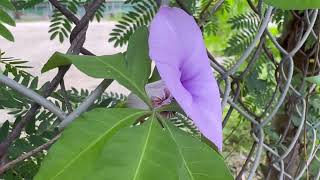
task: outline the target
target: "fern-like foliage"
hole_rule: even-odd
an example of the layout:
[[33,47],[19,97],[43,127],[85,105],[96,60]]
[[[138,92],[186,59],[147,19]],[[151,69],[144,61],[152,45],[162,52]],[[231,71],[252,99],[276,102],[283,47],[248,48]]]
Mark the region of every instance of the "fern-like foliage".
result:
[[[73,23],[66,18],[59,10],[55,9],[51,17],[51,24],[49,30],[50,35],[51,33],[50,40],[56,39],[57,37],[62,44],[66,38],[68,38],[71,31],[72,25]],[[69,10],[73,13],[76,14],[81,3],[81,1],[77,0],[72,1],[68,0],[60,0],[60,3],[65,6]]]
[[201,0],[196,3],[196,12],[195,10],[194,15],[202,24],[203,22],[203,28],[205,35],[209,36],[214,35],[218,32],[219,28],[218,30],[220,24],[218,16],[219,13],[223,13],[222,14],[230,11],[231,7],[229,1],[224,1],[217,13],[216,13],[212,16],[211,14],[212,8],[216,5],[217,1],[218,0]]
[[237,55],[245,50],[250,44],[253,40],[256,33],[258,31],[260,19],[259,16],[252,12],[251,12],[232,17],[227,23],[231,24],[231,28],[236,32],[228,41],[228,45],[226,49],[225,50],[225,55],[230,56]]
[[[219,0],[199,0],[196,4],[196,10],[194,14],[195,14],[195,17],[200,18],[207,18],[211,15],[211,11],[214,6],[215,6],[218,1]],[[225,0],[219,9],[222,13],[229,12],[231,10],[231,6],[229,1],[227,0]],[[201,16],[203,17],[200,17]]]
[[100,22],[104,16],[104,14],[106,7],[106,1],[104,1],[99,7],[96,12],[94,18],[92,18],[91,21],[95,20],[93,19],[95,18],[98,22]]
[[274,14],[272,20],[273,23],[277,24],[278,30],[282,30],[281,29],[283,26],[283,24],[286,18],[288,18],[290,15],[290,11],[286,11],[281,9],[276,9]]
[[116,47],[120,46],[121,47],[127,43],[130,37],[138,27],[145,25],[148,25],[154,16],[158,8],[158,6],[155,1],[151,0],[128,0],[124,2],[127,4],[131,4],[133,9],[128,12],[124,14],[120,21],[115,25],[115,27],[110,34],[109,42],[114,42],[114,46]]
[[195,136],[196,136],[200,137],[200,133],[196,126],[195,125],[192,120],[179,113],[175,113],[175,114],[170,120],[174,125],[178,127],[184,131],[185,131]]
[[[244,83],[242,85],[242,90],[243,102],[247,108],[259,115],[263,112],[266,106],[270,100],[275,89],[276,83],[274,74],[275,68],[272,62],[267,58],[265,54],[261,54],[257,61],[252,69],[244,79]],[[260,90],[263,89],[263,91]]]
[[14,41],[14,38],[12,34],[5,25],[6,24],[11,26],[15,26],[15,22],[8,13],[7,11],[14,11],[15,9],[15,8],[12,3],[8,0],[1,0],[0,3],[0,36],[1,36],[6,39],[10,41]]
[[[35,88],[37,83],[38,83],[38,78],[34,77],[25,70],[31,68],[31,67],[26,65],[27,61],[23,61],[12,57],[5,57],[4,58],[5,54],[4,52],[0,52],[0,67],[4,67],[4,71],[2,72],[4,75],[12,77],[14,80],[27,87],[33,89]],[[25,97],[14,91],[10,91],[9,88],[5,87],[6,86],[1,86],[0,91],[0,109],[18,107],[22,109],[26,106],[25,105],[21,100],[22,99],[27,102],[29,101],[25,98]],[[19,100],[16,99],[21,99]]]
[[216,35],[219,29],[217,28],[219,28],[219,24],[218,19],[216,16],[212,16],[212,18],[211,16],[209,20],[204,26],[204,32],[207,36]]
[[7,71],[9,71],[15,75],[20,74],[30,74],[26,71],[25,70],[33,67],[26,65],[27,61],[22,61],[24,60],[17,59],[13,57],[7,57],[5,56],[5,52],[1,52],[1,49],[0,51],[0,64],[4,65],[6,69],[7,70],[3,73],[7,74]]
[[230,57],[226,57],[224,58],[223,59],[223,60],[221,64],[222,64],[222,65],[225,69],[229,69],[234,65],[236,64],[237,60],[236,58]]
[[199,0],[199,1],[196,5],[196,9],[198,13],[195,13],[197,17],[199,16],[201,12],[203,12],[208,9],[214,4],[215,0]]
[[18,10],[19,10],[31,8],[38,4],[42,3],[46,0],[12,0],[12,2],[14,5],[17,11]]
[[[63,43],[65,39],[68,39],[73,25],[73,22],[72,22],[65,17],[59,10],[56,9],[55,8],[51,17],[51,23],[49,29],[49,33],[51,34],[50,39],[50,40],[59,39],[60,42]],[[80,11],[78,10],[83,7],[83,5],[87,4],[90,0],[60,0],[60,3],[73,13],[76,14]],[[95,14],[95,15],[91,20],[92,22],[95,18],[98,22],[100,22],[104,15],[105,8],[106,8],[105,4],[105,0],[99,7]]]

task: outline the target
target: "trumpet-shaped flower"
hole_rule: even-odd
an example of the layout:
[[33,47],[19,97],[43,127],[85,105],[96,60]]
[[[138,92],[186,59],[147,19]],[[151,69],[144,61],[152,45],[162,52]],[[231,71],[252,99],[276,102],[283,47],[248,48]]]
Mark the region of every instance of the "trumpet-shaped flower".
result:
[[[146,92],[149,97],[150,97],[153,108],[158,108],[162,106],[170,104],[172,102],[173,98],[171,94],[167,88],[162,80],[147,84],[145,87]],[[128,107],[133,108],[142,109],[147,110],[148,108],[147,104],[135,94],[131,93],[128,97],[127,104]]]
[[188,116],[192,119],[202,134],[216,145],[221,152],[222,148],[222,115],[219,89],[210,66],[210,62],[208,58],[201,31],[192,16],[189,15],[179,8],[161,7],[151,23],[149,39],[150,58],[154,61],[162,79],[172,95],[180,105]]

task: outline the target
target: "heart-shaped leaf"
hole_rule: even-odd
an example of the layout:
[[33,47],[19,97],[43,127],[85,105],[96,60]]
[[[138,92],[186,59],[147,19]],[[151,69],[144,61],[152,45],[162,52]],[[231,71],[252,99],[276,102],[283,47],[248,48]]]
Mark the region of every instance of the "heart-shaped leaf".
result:
[[34,179],[39,180],[54,180],[89,179],[91,178],[85,178],[92,170],[100,156],[105,144],[108,140],[111,137],[120,129],[133,123],[138,118],[147,114],[149,112],[123,108],[125,109],[96,109],[83,115],[79,118],[67,128],[65,130],[61,138],[52,146],[41,167],[39,172]]
[[320,1],[318,0],[265,0],[264,2],[272,6],[283,9],[288,10],[300,10],[311,9],[315,9],[320,8]]

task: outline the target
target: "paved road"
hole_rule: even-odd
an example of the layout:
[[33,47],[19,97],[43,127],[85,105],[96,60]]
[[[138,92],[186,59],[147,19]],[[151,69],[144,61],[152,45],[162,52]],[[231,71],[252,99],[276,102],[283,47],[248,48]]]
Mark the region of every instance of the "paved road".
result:
[[[35,68],[29,70],[33,75],[40,76],[40,83],[42,83],[52,79],[52,78],[56,73],[56,71],[49,72],[41,75],[41,69],[48,59],[55,51],[66,52],[70,45],[68,41],[61,44],[57,40],[51,41],[49,39],[50,35],[47,33],[49,28],[49,22],[34,22],[30,23],[18,23],[15,28],[10,28],[15,37],[15,42],[13,43],[6,41],[0,36],[0,49],[6,53],[6,55],[29,61],[29,65]],[[89,27],[85,47],[89,50],[98,55],[104,55],[117,53],[126,50],[123,48],[114,48],[112,44],[108,43],[108,35],[111,31],[114,25],[112,22],[103,22],[101,23],[92,23]],[[67,88],[74,87],[80,88],[93,89],[98,85],[101,80],[94,79],[87,76],[78,71],[76,68],[72,67],[68,73],[66,74],[65,81]],[[113,83],[106,91],[116,91],[125,94],[129,94],[128,90],[116,83]],[[0,113],[0,121],[6,119],[7,117],[4,113]]]

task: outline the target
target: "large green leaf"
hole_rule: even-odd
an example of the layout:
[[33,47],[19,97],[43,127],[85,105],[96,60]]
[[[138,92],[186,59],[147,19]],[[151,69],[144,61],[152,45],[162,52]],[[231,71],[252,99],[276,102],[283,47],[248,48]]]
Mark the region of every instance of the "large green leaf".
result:
[[138,28],[134,34],[130,37],[126,54],[125,59],[128,69],[128,73],[134,75],[135,81],[139,82],[140,80],[143,85],[147,83],[149,76],[151,72],[151,61],[149,57],[148,33],[148,29],[144,26],[139,28]]
[[78,69],[89,76],[96,78],[100,78],[109,79],[109,78],[117,80],[121,84],[131,90],[146,102],[150,101],[149,100],[145,92],[144,86],[145,86],[143,79],[139,79],[135,78],[135,74],[130,74],[124,60],[124,55],[120,53],[115,55],[107,56],[84,56],[68,55],[60,53],[55,53],[49,60],[42,70],[44,72],[59,66],[71,64],[71,63],[75,65]]
[[145,92],[145,85],[147,82],[151,69],[151,60],[149,60],[148,51],[148,32],[145,26],[136,31],[130,40],[128,50],[125,56],[121,53],[113,55],[105,56],[82,56],[68,55],[56,52],[43,67],[42,72],[45,72],[60,66],[71,64],[73,64],[81,71],[92,77],[97,78],[109,78],[117,80],[121,84],[129,89],[150,105],[149,99]]
[[179,156],[177,156],[178,152],[175,144],[167,131],[163,129],[153,114],[146,123],[145,123],[140,126],[136,126],[132,128],[121,129],[115,136],[111,138],[105,146],[97,163],[94,173],[90,175],[90,179],[99,180],[178,180],[178,169],[181,161]]
[[2,20],[2,22],[12,26],[15,26],[15,21],[11,18],[12,17],[8,15],[5,11],[0,8],[0,23]]
[[0,23],[0,36],[1,36],[10,41],[14,41],[14,38],[10,31],[3,25]]
[[290,10],[298,10],[313,9],[320,8],[320,1],[318,0],[265,0],[265,4],[266,3],[272,6],[283,9]]
[[181,180],[226,180],[232,180],[233,178],[219,153],[197,139],[191,136],[185,132],[178,128],[168,121],[163,120],[164,124],[168,130],[172,139],[174,140],[177,146],[179,151],[179,155],[182,159],[180,173],[179,175]]
[[124,61],[124,55],[121,53],[116,54],[112,55],[98,56],[87,56],[67,55],[62,53],[56,52],[50,58],[47,63],[43,67],[41,72],[43,73],[58,67],[73,64],[81,71],[82,71],[88,75],[93,77],[96,78],[104,78],[109,77],[114,75],[114,71],[118,71],[125,70]]
[[106,142],[111,137],[120,129],[133,123],[138,118],[147,114],[148,112],[130,109],[96,109],[87,113],[86,113],[79,118],[66,129],[60,139],[52,146],[41,167],[39,172],[35,178],[37,180],[51,180],[55,179],[59,180],[84,179],[91,179],[86,177],[92,170],[100,156]]

